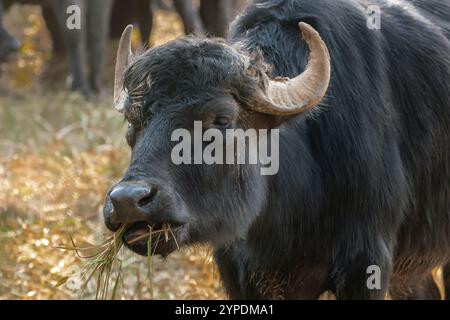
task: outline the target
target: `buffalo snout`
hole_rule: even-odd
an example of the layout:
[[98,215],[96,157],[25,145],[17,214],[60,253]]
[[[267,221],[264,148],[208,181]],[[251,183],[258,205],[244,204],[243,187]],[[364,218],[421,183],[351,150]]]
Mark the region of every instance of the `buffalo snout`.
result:
[[174,209],[175,205],[171,195],[162,188],[157,185],[148,183],[144,181],[133,181],[131,182],[122,182],[114,186],[106,197],[104,208],[104,216],[106,226],[113,231],[117,230],[122,224],[132,224],[144,222],[151,226],[167,223],[174,226],[180,226],[186,222]]

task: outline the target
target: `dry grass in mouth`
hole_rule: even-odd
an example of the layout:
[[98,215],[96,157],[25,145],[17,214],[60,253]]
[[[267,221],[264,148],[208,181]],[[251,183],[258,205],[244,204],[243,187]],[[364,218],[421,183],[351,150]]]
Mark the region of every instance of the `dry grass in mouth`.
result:
[[170,224],[166,223],[164,223],[161,229],[162,230],[157,230],[153,231],[153,227],[149,227],[149,232],[146,233],[136,237],[128,242],[128,244],[133,244],[139,241],[143,240],[147,238],[151,238],[150,236],[154,234],[158,234],[158,236],[154,250],[155,252],[156,248],[156,247],[159,242],[161,234],[164,234],[164,238],[165,242],[169,242],[169,232],[176,245],[178,250],[179,250],[179,246]]
[[[96,279],[96,299],[107,300],[108,295],[113,301],[116,297],[117,290],[122,279],[121,274],[121,262],[118,258],[118,254],[124,244],[123,236],[129,225],[122,225],[119,229],[110,236],[96,245],[84,247],[78,247],[71,236],[71,246],[61,246],[57,248],[75,251],[78,257],[86,261],[79,276],[82,282],[81,289],[83,293],[91,280]],[[129,241],[128,244],[132,244],[142,240],[147,239],[147,267],[151,298],[153,299],[153,261],[152,256],[155,252],[163,234],[165,243],[170,240],[169,235],[170,233],[179,251],[179,246],[170,224],[164,223],[160,230],[153,230],[154,227],[149,225],[149,231]],[[57,287],[63,284],[68,280],[67,276],[58,282]],[[158,235],[155,244],[151,243],[154,234]],[[112,291],[109,295],[111,281],[113,282]]]

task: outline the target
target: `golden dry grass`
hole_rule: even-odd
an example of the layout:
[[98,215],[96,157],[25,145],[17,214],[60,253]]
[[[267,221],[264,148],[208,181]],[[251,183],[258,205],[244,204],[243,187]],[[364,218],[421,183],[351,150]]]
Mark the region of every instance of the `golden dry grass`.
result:
[[[25,44],[17,61],[7,67],[0,84],[0,299],[54,299],[95,298],[94,283],[89,286],[82,297],[78,275],[83,263],[73,251],[57,249],[60,245],[70,245],[69,235],[73,236],[78,245],[87,245],[100,239],[105,231],[100,215],[104,194],[111,184],[119,178],[125,169],[129,158],[129,151],[124,138],[125,125],[122,118],[112,109],[110,92],[94,102],[88,102],[78,95],[69,93],[60,86],[57,91],[47,88],[42,82],[49,59],[49,42],[37,7],[14,7],[7,19],[8,26]],[[200,250],[186,249],[171,255],[165,262],[155,258],[153,265],[153,294],[156,299],[190,298],[203,299],[223,298],[224,294],[210,256]],[[122,262],[122,280],[119,286],[117,297],[121,299],[147,299],[151,296],[147,274],[146,259],[123,250],[119,255]],[[158,12],[152,44],[160,44],[180,34],[182,29],[178,18],[170,13]],[[68,276],[69,280],[58,287],[60,280]]]

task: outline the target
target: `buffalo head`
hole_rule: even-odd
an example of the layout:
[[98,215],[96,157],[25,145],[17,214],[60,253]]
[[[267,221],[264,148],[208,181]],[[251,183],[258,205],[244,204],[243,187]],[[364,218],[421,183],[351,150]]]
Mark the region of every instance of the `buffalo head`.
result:
[[[230,45],[220,40],[189,37],[182,38],[148,51],[132,59],[130,43],[132,27],[128,25],[123,34],[118,49],[115,78],[114,99],[116,109],[124,115],[128,123],[127,141],[132,150],[130,165],[120,182],[113,186],[107,194],[104,207],[104,216],[107,227],[116,231],[123,223],[128,226],[123,238],[130,249],[141,254],[147,254],[147,241],[130,241],[135,237],[148,231],[148,225],[153,226],[154,234],[152,243],[157,245],[153,252],[166,256],[181,244],[208,243],[219,245],[244,237],[250,226],[266,204],[269,178],[260,174],[259,164],[175,164],[171,156],[175,144],[171,138],[174,131],[180,128],[193,133],[195,124],[200,122],[203,131],[213,128],[220,132],[230,129],[272,129],[290,117],[308,111],[320,102],[326,92],[330,78],[330,64],[328,51],[319,34],[308,24],[300,23],[299,27],[309,48],[309,61],[304,72],[292,79],[284,78],[271,79],[268,74],[269,66],[258,55],[250,54],[237,45]],[[173,233],[168,242],[158,232],[166,224],[170,224]]]

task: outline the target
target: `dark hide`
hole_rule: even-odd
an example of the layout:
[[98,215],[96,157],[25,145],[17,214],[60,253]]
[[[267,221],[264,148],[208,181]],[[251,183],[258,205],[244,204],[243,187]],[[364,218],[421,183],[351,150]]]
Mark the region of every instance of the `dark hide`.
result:
[[[420,9],[376,0],[370,3],[380,5],[382,13],[381,31],[367,29],[365,1],[323,0],[266,0],[254,2],[233,24],[228,45],[219,41],[196,38],[184,38],[152,50],[138,57],[125,74],[126,86],[130,96],[125,114],[130,123],[128,139],[133,149],[131,164],[121,182],[142,181],[163,191],[164,199],[156,198],[149,205],[148,222],[182,218],[186,221],[177,234],[181,244],[209,243],[214,246],[216,260],[225,286],[231,298],[315,298],[329,289],[340,299],[383,299],[389,290],[394,298],[428,297],[436,293],[421,289],[429,286],[431,269],[450,260],[450,103],[450,46],[444,25],[449,20],[442,17],[442,24],[427,17],[434,12],[450,12],[449,4],[435,3],[433,9],[428,11],[424,0]],[[203,120],[207,127],[214,126],[214,117],[223,112],[233,120],[227,125],[236,128],[272,128],[275,124],[280,130],[280,169],[276,176],[261,176],[255,166],[192,166],[171,164],[170,134],[176,128],[192,129],[193,120]],[[261,83],[260,74],[269,70],[272,76],[296,76],[304,70],[307,59],[307,49],[299,34],[298,21],[310,23],[321,35],[330,50],[332,69],[330,89],[322,103],[307,114],[282,118],[256,114],[248,110]],[[367,267],[377,265],[381,271],[381,289],[369,289]],[[111,203],[108,193],[105,203],[105,222],[113,230],[117,227],[109,224]],[[174,248],[166,248],[159,253],[166,255]],[[143,248],[131,248],[141,254]]]
[[[235,22],[231,36],[231,42],[242,42],[247,49],[262,51],[266,62],[274,66],[273,76],[294,76],[303,70],[306,60],[305,46],[297,40],[297,21],[307,21],[317,29],[328,46],[332,62],[332,79],[328,95],[323,104],[323,112],[303,119],[299,117],[284,125],[286,136],[284,149],[280,150],[282,169],[272,184],[268,207],[254,227],[255,233],[265,235],[265,241],[257,236],[245,246],[245,253],[251,252],[249,267],[240,261],[240,267],[250,274],[256,269],[278,269],[279,259],[266,259],[267,256],[280,255],[280,248],[284,248],[283,267],[293,270],[297,265],[315,275],[321,270],[330,274],[320,284],[329,285],[339,298],[358,298],[383,297],[383,291],[369,291],[365,285],[365,267],[375,263],[384,269],[386,290],[390,268],[395,274],[401,274],[393,286],[409,287],[420,281],[432,267],[449,258],[450,122],[450,92],[448,84],[450,73],[449,43],[444,35],[446,30],[396,5],[389,6],[384,1],[374,1],[382,7],[381,30],[368,30],[363,8],[349,1],[263,1],[252,6],[244,16]],[[429,10],[449,13],[450,5],[435,3]],[[308,272],[303,272],[290,281],[302,281]],[[253,282],[239,285],[251,291]],[[243,250],[242,245],[230,251],[235,253]],[[277,190],[290,190],[280,194]],[[296,203],[289,199],[302,199]],[[289,235],[286,240],[280,234]],[[225,249],[226,257],[231,249]],[[291,284],[285,288],[297,287]]]

